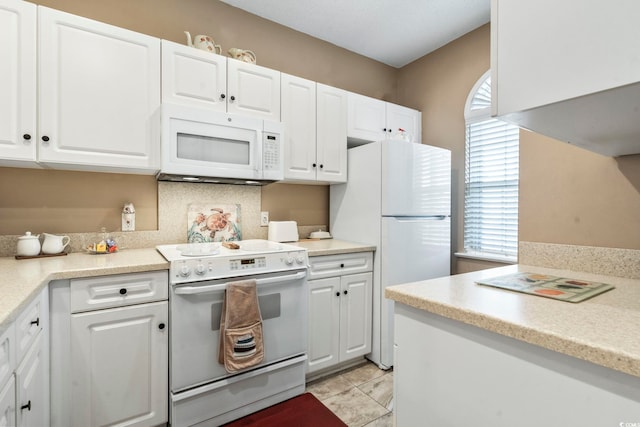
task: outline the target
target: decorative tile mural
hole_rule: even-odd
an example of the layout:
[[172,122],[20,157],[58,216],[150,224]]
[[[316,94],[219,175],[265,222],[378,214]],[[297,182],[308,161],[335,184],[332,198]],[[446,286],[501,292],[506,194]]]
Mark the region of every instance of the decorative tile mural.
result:
[[242,239],[241,233],[240,204],[211,204],[189,204],[188,209],[187,218],[188,224],[187,239],[189,243],[215,242],[230,241],[237,241]]

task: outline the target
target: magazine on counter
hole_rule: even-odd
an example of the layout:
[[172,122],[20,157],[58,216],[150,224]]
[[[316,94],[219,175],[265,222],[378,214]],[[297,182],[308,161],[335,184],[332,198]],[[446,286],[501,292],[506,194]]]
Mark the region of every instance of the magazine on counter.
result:
[[579,302],[587,299],[612,289],[615,289],[613,285],[598,282],[560,277],[549,275],[534,273],[521,272],[513,274],[480,280],[475,283],[482,285],[496,287],[565,301],[572,302]]

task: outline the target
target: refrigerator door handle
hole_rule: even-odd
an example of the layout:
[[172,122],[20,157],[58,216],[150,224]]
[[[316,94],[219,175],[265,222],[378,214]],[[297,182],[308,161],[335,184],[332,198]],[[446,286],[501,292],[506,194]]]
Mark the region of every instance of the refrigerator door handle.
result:
[[392,217],[390,218],[394,218],[399,222],[419,222],[431,220],[445,220],[450,217],[447,215],[434,215],[430,216],[426,216],[414,217],[409,216],[405,217]]

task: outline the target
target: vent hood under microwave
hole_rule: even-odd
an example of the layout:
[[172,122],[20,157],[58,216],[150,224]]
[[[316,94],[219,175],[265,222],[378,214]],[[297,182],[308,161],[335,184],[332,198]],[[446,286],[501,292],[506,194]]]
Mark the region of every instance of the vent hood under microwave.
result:
[[157,180],[182,182],[218,183],[252,185],[263,185],[283,179],[283,149],[282,124],[261,119],[170,104],[162,104],[160,111],[161,149],[161,168],[157,175]]

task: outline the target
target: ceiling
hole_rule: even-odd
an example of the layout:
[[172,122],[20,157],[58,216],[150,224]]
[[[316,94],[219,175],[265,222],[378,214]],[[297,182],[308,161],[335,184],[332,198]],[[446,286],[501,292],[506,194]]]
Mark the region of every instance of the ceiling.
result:
[[453,40],[490,21],[490,0],[221,0],[223,2],[264,18],[394,67],[399,68],[435,50]]

